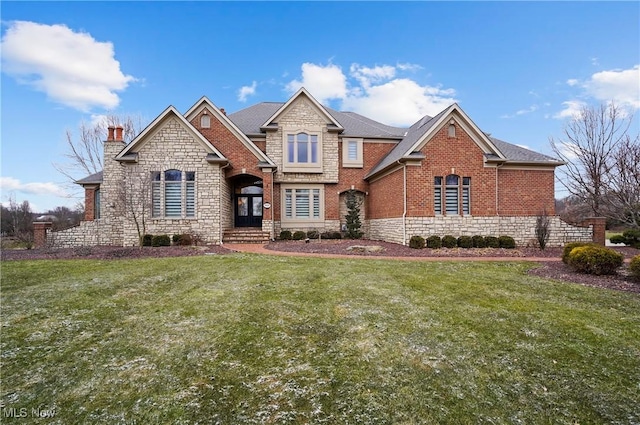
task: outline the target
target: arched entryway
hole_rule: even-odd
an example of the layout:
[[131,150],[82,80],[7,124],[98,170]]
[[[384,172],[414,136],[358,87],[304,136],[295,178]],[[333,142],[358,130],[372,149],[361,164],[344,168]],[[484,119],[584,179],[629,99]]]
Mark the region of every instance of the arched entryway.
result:
[[263,203],[263,181],[255,176],[247,175],[237,176],[232,182],[233,186],[234,212],[234,227],[262,227]]

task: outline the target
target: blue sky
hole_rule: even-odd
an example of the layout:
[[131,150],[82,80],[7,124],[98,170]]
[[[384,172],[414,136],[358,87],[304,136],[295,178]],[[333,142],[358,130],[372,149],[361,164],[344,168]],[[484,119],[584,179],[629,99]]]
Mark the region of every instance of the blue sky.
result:
[[[559,137],[566,119],[582,104],[595,105],[613,100],[637,115],[640,104],[640,4],[636,2],[279,2],[2,2],[1,155],[0,183],[2,203],[12,196],[18,201],[29,200],[36,212],[62,205],[73,206],[80,199],[52,163],[65,163],[66,131],[76,131],[81,121],[91,122],[108,113],[140,116],[147,124],[171,104],[183,113],[204,95],[230,113],[262,101],[285,101],[302,84],[320,101],[336,109],[355,111],[388,124],[408,126],[425,114],[434,115],[455,100],[480,128],[496,137],[549,155],[549,136]],[[638,117],[633,130],[638,132]]]

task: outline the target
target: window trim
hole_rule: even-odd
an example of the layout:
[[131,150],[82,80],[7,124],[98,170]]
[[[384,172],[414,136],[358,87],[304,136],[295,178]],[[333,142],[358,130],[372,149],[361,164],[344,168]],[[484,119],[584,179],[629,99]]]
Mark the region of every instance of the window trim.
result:
[[[342,139],[342,166],[345,168],[363,168],[363,139],[351,138]],[[356,159],[349,159],[349,145],[354,143],[356,144]]]
[[[324,225],[325,209],[325,194],[324,185],[320,184],[303,185],[291,184],[283,184],[281,187],[281,223],[283,227],[294,225],[309,227]],[[310,218],[303,218],[295,217],[296,196],[294,195],[300,190],[309,190],[309,204]],[[293,195],[291,199],[292,217],[287,217],[286,211],[287,207],[287,191],[291,190]],[[313,217],[314,206],[314,199],[312,195],[314,190],[318,190],[318,209],[319,217]]]
[[[433,183],[433,188],[434,216],[470,216],[472,208],[471,203],[471,177],[467,176],[463,176],[456,174],[449,174],[445,176],[434,176]],[[453,201],[449,197],[455,192],[455,198],[456,212],[451,212],[447,210],[448,200]],[[457,178],[457,184],[448,184],[447,179],[452,176]],[[437,203],[439,193],[440,199],[439,209]],[[454,205],[450,201],[448,205]],[[438,178],[440,182],[438,185]]]
[[[319,128],[304,127],[306,128],[284,129],[282,133],[282,162],[283,166],[282,171],[287,172],[318,173],[323,173],[323,149],[322,130]],[[297,162],[297,147],[298,145],[297,138],[294,142],[294,161],[289,161],[289,145],[288,140],[290,135],[296,136],[305,132],[309,137],[309,144],[311,147],[311,136],[316,136],[317,140],[317,162]],[[311,150],[308,151],[307,157],[311,158]]]
[[[171,220],[184,219],[192,220],[197,218],[197,196],[196,171],[186,171],[174,168],[170,168],[162,171],[155,170],[150,172],[151,186],[151,218]],[[180,194],[180,215],[171,215],[167,214],[167,191],[168,185],[179,186]],[[172,171],[176,171],[180,172],[180,181],[166,180],[166,173]]]

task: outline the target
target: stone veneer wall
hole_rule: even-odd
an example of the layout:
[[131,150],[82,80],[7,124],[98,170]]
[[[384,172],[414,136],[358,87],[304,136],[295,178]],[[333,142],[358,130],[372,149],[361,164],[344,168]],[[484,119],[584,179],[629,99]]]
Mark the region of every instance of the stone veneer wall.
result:
[[[368,224],[366,237],[375,240],[382,240],[399,244],[408,243],[409,238],[414,235],[426,237],[433,235],[442,236],[446,235],[459,236],[487,235],[496,236],[505,235],[512,236],[519,246],[527,246],[535,241],[535,235],[536,217],[407,217],[406,222],[406,235],[407,241],[403,241],[403,223],[402,218],[395,218],[367,220]],[[587,226],[583,227],[569,224],[563,221],[558,216],[549,217],[551,222],[551,231],[548,246],[562,246],[565,242],[576,241],[592,241],[593,235],[593,226]]]
[[83,221],[77,226],[67,229],[59,231],[55,231],[47,230],[46,239],[46,246],[52,248],[69,248],[85,246],[107,245],[110,241],[103,234],[101,237],[101,230],[104,230],[104,224],[98,219],[93,221]]

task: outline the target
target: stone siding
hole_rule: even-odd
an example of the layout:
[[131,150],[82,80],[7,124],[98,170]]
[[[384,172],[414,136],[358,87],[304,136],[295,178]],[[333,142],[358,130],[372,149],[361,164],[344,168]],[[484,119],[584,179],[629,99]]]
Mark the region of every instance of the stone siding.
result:
[[[368,238],[403,244],[408,242],[410,237],[416,235],[427,237],[433,235],[443,236],[450,235],[455,237],[480,235],[485,236],[496,236],[507,235],[513,237],[519,246],[525,246],[535,244],[535,235],[536,217],[407,217],[406,222],[406,241],[403,241],[403,218],[396,218],[368,220]],[[563,221],[557,216],[549,217],[551,222],[551,233],[547,246],[563,246],[566,242],[577,241],[592,241],[594,229],[592,225],[584,227],[570,224]]]
[[94,220],[92,221],[83,221],[77,226],[67,229],[59,231],[55,231],[47,230],[46,239],[46,246],[52,248],[69,248],[85,246],[109,245],[110,239],[103,234],[105,223],[101,220]]

